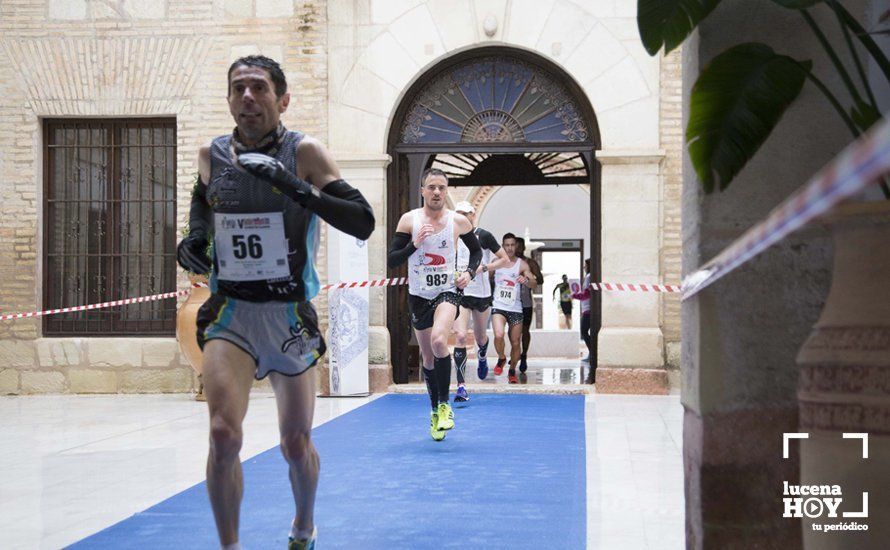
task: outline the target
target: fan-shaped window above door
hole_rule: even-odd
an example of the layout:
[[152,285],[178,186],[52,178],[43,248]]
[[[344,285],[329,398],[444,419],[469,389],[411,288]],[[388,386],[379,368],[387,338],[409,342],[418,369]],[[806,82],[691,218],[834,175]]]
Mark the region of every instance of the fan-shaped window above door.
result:
[[556,143],[592,141],[591,130],[567,87],[542,68],[516,58],[501,56],[475,57],[443,71],[422,88],[410,105],[399,134],[399,143],[412,144],[514,142]]

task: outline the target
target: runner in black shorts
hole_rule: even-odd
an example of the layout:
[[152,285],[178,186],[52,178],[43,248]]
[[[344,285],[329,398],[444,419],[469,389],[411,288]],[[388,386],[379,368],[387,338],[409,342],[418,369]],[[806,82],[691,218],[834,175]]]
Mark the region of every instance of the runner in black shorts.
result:
[[566,327],[571,331],[572,325],[572,291],[568,281],[567,274],[562,274],[562,282],[556,285],[553,290],[553,298],[556,299],[556,293],[559,292],[559,302],[561,310],[565,318]]
[[[282,450],[287,463],[296,510],[289,538],[290,550],[315,547],[314,503],[319,472],[319,458],[311,439],[316,387],[314,375],[306,375],[326,350],[310,300],[320,291],[315,266],[319,217],[338,229],[363,240],[369,238],[375,223],[373,212],[361,193],[342,180],[334,160],[320,142],[299,132],[288,131],[279,120],[290,102],[285,76],[277,62],[262,56],[247,56],[234,61],[228,72],[228,106],[237,126],[232,134],[218,137],[199,150],[199,180],[194,187],[189,216],[189,234],[177,246],[177,260],[184,269],[199,274],[210,273],[211,296],[198,312],[198,341],[203,350],[202,376],[210,418],[210,441],[207,468],[207,488],[222,548],[239,549],[239,517],[243,483],[239,453],[242,443],[242,425],[253,380],[269,376],[276,397]],[[207,254],[211,237],[214,243],[212,259]]]
[[[428,169],[421,176],[421,192],[425,206],[405,213],[400,219],[388,253],[388,266],[392,268],[408,261],[409,305],[412,323],[423,359],[423,371],[432,407],[430,426],[430,436],[437,441],[444,439],[446,431],[454,428],[454,415],[448,400],[451,372],[451,357],[448,350],[448,341],[454,321],[458,314],[462,291],[474,278],[482,256],[482,252],[471,222],[462,215],[445,208],[448,180],[442,170]],[[457,246],[458,236],[468,249],[469,255],[466,270],[457,273]]]
[[[480,379],[485,379],[488,371],[486,354],[488,346],[487,326],[489,322],[492,291],[488,273],[508,263],[508,257],[491,233],[481,228],[474,229],[483,250],[481,264],[477,270],[477,277],[465,288],[461,303],[462,307],[458,317],[454,324],[454,330],[456,342],[453,354],[456,368],[458,387],[454,400],[457,402],[468,401],[469,397],[465,387],[465,371],[467,358],[466,343],[468,324],[472,316],[474,337],[477,345],[477,374]],[[469,202],[463,201],[455,205],[455,210],[466,217],[475,226],[475,209]],[[459,242],[458,259],[459,270],[463,269],[469,259],[469,250]]]
[[501,375],[506,361],[504,337],[505,333],[505,325],[509,325],[509,335],[511,346],[511,353],[508,377],[509,383],[518,383],[516,367],[520,354],[520,336],[523,317],[520,295],[520,287],[526,285],[533,289],[537,287],[537,282],[526,261],[515,256],[516,238],[511,232],[503,236],[503,247],[510,263],[494,272],[494,288],[492,314],[492,323],[496,349],[499,358],[494,370],[495,375]]
[[[531,339],[531,335],[530,330],[532,325],[534,309],[534,301],[531,288],[525,285],[521,289],[521,295],[523,318],[521,340],[522,344],[519,367],[520,373],[525,373],[528,367],[527,362],[527,356]],[[536,281],[543,281],[544,277],[536,260],[525,256],[525,239],[521,237],[516,237],[517,243],[516,256],[526,261]]]

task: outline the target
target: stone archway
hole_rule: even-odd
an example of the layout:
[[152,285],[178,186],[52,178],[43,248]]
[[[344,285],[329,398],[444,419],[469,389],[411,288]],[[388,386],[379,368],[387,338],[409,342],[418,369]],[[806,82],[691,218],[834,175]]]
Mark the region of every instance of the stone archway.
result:
[[[571,77],[550,61],[525,51],[504,47],[488,47],[464,52],[443,61],[429,70],[411,86],[400,103],[390,129],[388,150],[393,160],[389,168],[387,186],[388,228],[392,234],[400,214],[419,205],[419,175],[426,168],[433,166],[446,170],[453,186],[482,186],[483,190],[473,194],[474,201],[481,207],[499,185],[585,184],[590,186],[591,213],[590,230],[591,253],[599,278],[600,235],[599,166],[593,154],[601,145],[595,113],[585,95]],[[417,363],[409,347],[410,329],[406,322],[407,288],[390,290],[387,302],[387,323],[390,334],[394,381],[407,382],[410,378],[408,365]],[[600,296],[595,296],[592,311],[592,329],[595,335],[601,324]],[[402,276],[405,270],[390,271],[390,276]]]

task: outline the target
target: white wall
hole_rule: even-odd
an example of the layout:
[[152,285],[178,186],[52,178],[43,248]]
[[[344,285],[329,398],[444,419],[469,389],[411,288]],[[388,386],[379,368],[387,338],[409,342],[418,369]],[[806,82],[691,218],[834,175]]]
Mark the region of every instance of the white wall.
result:
[[589,258],[590,232],[589,224],[590,214],[590,194],[577,185],[556,186],[519,186],[499,188],[485,205],[478,218],[478,226],[490,231],[499,241],[504,233],[511,232],[520,237],[524,236],[524,229],[528,225],[532,239],[584,239],[584,256]]

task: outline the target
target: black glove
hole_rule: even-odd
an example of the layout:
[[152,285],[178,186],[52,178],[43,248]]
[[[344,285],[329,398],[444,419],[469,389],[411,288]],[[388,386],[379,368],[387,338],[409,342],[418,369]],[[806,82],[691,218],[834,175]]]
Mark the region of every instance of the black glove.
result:
[[311,195],[318,196],[318,189],[292,173],[273,157],[258,153],[246,153],[238,156],[238,162],[249,173],[270,183],[281,192],[295,201],[304,206]]
[[269,183],[285,195],[307,209],[313,212],[335,228],[363,240],[368,239],[374,229],[375,221],[372,209],[360,192],[341,179],[328,182],[324,185],[324,191],[299,178],[274,158],[259,153],[246,153],[238,156],[238,161],[247,172]]
[[193,232],[181,240],[177,248],[177,261],[182,268],[190,272],[201,275],[208,273],[211,269],[211,260],[208,255],[207,251],[209,244],[207,239],[203,234]]

